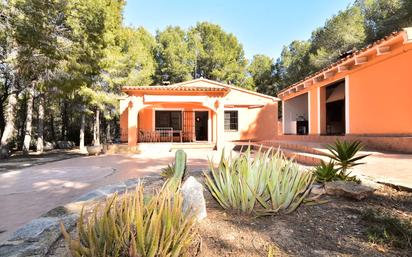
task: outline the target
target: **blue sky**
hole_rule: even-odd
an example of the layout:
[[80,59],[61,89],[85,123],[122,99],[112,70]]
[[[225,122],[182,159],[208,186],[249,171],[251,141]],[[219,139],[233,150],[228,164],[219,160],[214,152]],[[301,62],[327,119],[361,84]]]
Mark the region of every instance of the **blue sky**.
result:
[[125,19],[125,25],[142,26],[154,34],[158,29],[162,30],[169,25],[178,25],[185,29],[195,25],[197,21],[207,21],[219,24],[226,31],[235,34],[244,47],[246,57],[250,59],[256,54],[265,54],[275,58],[279,57],[282,47],[297,39],[303,40],[308,39],[314,29],[324,24],[326,19],[351,4],[354,0],[249,0],[207,0],[203,1],[187,0],[128,0],[124,13]]

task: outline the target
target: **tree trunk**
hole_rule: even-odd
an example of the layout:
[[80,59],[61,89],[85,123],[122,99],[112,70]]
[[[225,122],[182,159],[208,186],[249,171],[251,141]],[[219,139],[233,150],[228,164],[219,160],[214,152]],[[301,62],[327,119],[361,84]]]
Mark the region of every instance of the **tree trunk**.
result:
[[9,153],[8,144],[13,136],[13,135],[15,128],[15,123],[16,111],[15,113],[17,102],[17,97],[15,92],[14,91],[15,86],[13,80],[11,87],[11,94],[9,95],[7,104],[5,112],[5,120],[6,122],[4,130],[1,138],[0,149],[0,158],[4,158],[8,157],[8,151]]
[[45,102],[44,95],[43,93],[39,98],[38,115],[38,129],[37,148],[37,152],[42,153],[44,149],[44,106]]
[[54,123],[54,117],[52,112],[50,115],[50,130],[52,141],[53,142],[57,141],[56,140],[55,134]]
[[27,109],[26,125],[24,137],[23,148],[23,154],[28,156],[32,135],[32,125],[33,111],[34,91],[33,85],[31,85],[28,89]]
[[95,146],[99,146],[100,144],[100,111],[97,107],[96,112],[96,114],[94,128],[94,144]]
[[85,146],[84,139],[85,123],[85,113],[84,108],[85,110],[84,105],[82,108],[80,130],[80,150],[84,150]]
[[62,127],[61,132],[62,130],[61,139],[61,140],[66,141],[67,139],[68,121],[67,104],[67,102],[65,98],[63,101],[62,107],[63,105],[62,116]]
[[110,143],[111,141],[111,136],[110,131],[111,133],[110,119],[108,122],[107,120],[106,133],[106,139],[107,143]]

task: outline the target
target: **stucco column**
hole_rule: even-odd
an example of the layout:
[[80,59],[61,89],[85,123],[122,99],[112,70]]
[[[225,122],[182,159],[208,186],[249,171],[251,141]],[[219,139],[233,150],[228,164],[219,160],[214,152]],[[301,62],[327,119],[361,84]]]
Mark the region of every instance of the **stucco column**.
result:
[[216,143],[217,149],[218,151],[223,150],[223,149],[225,145],[225,138],[224,119],[224,104],[222,100],[220,100],[216,109],[216,113],[217,119],[216,117],[217,123],[217,138]]
[[128,146],[135,146],[137,145],[138,121],[138,114],[143,105],[142,97],[131,97],[131,98],[128,105]]

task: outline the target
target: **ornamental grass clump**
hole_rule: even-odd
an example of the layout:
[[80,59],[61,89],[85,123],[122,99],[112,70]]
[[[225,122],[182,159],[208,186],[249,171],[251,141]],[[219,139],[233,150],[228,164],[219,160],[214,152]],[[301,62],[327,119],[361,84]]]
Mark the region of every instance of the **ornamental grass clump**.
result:
[[274,151],[271,149],[265,152],[259,150],[253,158],[250,148],[245,152],[236,157],[229,156],[227,159],[223,154],[216,170],[210,161],[210,174],[205,173],[207,187],[213,196],[224,209],[231,209],[250,214],[253,212],[260,215],[271,215],[280,212],[289,213],[295,210],[300,204],[309,192],[308,190],[314,179],[311,172],[304,171],[300,170],[298,165],[292,160],[287,159],[280,151]]
[[113,257],[120,256],[150,257],[159,256],[182,256],[188,249],[194,238],[194,229],[195,219],[191,214],[183,212],[182,207],[182,197],[179,191],[171,190],[164,188],[149,199],[143,197],[143,185],[138,185],[134,193],[124,195],[120,197],[116,195],[107,201],[103,207],[97,207],[89,217],[84,217],[83,210],[77,225],[77,235],[73,237],[66,231],[63,225],[61,225],[63,234],[68,244],[72,256],[98,257],[109,256]]

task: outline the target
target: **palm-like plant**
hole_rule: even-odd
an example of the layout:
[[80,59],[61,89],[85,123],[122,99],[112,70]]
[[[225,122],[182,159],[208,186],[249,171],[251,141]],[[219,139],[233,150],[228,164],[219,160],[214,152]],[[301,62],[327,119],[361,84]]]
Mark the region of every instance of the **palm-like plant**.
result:
[[360,141],[354,141],[350,142],[337,140],[333,145],[326,145],[330,153],[326,155],[335,162],[342,174],[346,176],[346,171],[350,168],[364,163],[357,162],[360,160],[370,155],[369,154],[356,156],[357,154],[363,147]]
[[316,166],[314,170],[314,173],[316,177],[316,181],[322,183],[336,180],[340,180],[339,177],[339,169],[335,167],[335,162],[331,161],[327,163],[322,160],[321,161],[320,165]]

